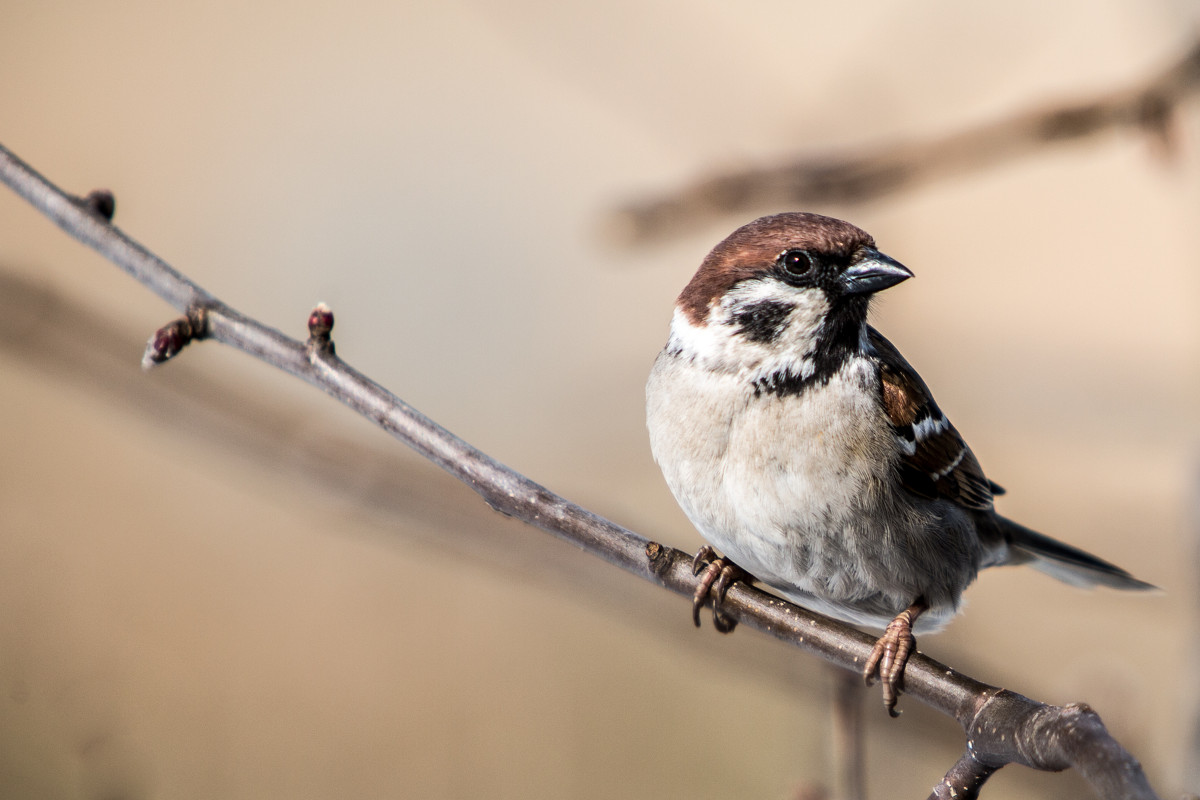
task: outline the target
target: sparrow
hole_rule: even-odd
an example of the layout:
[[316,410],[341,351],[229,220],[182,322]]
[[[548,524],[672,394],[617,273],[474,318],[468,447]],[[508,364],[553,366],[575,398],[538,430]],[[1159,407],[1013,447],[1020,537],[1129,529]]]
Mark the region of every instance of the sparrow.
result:
[[679,505],[706,540],[725,554],[717,560],[711,546],[696,554],[696,573],[705,570],[693,604],[693,620],[711,590],[715,624],[725,632],[736,624],[721,612],[720,603],[732,580],[754,578],[803,607],[849,623],[883,631],[862,673],[869,686],[878,676],[886,710],[894,717],[900,684],[917,633],[939,630],[959,610],[964,589],[987,567],[1025,563],[1069,584],[1131,590],[1154,589],[1119,567],[997,515],[992,500],[1005,490],[985,477],[978,460],[934,400],[925,382],[886,338],[866,322],[872,296],[913,276],[911,270],[879,251],[870,235],[848,222],[811,213],[785,213],[761,218],[738,229],[711,251],[677,299],[667,344],[655,360],[647,386],[647,422],[653,455]]

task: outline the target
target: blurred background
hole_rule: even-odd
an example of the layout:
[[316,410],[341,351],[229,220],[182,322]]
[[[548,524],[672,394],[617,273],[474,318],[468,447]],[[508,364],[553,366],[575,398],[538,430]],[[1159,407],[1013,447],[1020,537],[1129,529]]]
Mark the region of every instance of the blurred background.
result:
[[[1088,701],[1166,797],[1198,789],[1196,545],[1200,464],[1197,104],[1177,109],[1173,157],[1134,130],[1091,137],[861,203],[792,204],[712,217],[637,246],[614,237],[613,210],[717,172],[944,136],[1036,107],[1131,87],[1180,57],[1195,39],[1200,7],[1180,0],[957,2],[534,2],[186,3],[8,0],[0,33],[0,141],[68,191],[114,190],[118,225],[223,300],[298,338],[317,300],[335,308],[338,353],[454,432],[548,487],[648,536],[690,551],[701,544],[651,463],[643,425],[643,381],[665,336],[674,297],[715,242],[759,213],[805,208],[851,219],[918,276],[879,301],[874,320],[919,369],[992,478],[1007,488],[1000,512],[1118,563],[1165,590],[1154,596],[1078,591],[1029,570],[990,570],[969,590],[966,613],[920,649],[976,678],[1052,703]],[[17,798],[618,797],[797,797],[831,783],[830,678],[820,661],[751,632],[695,631],[685,602],[491,512],[472,494],[318,392],[225,348],[204,344],[150,375],[137,370],[145,339],[175,312],[2,189],[0,196],[0,795]],[[923,797],[963,750],[959,727],[908,699],[890,721],[872,692],[866,711],[872,796]],[[1008,767],[986,787],[987,798],[1090,796],[1079,778]]]

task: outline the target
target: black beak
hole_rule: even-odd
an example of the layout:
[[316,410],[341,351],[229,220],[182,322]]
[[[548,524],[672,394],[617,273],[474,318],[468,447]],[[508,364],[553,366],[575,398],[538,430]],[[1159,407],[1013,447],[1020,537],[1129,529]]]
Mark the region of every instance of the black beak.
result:
[[840,279],[844,293],[852,295],[859,294],[871,294],[893,286],[913,276],[912,272],[900,263],[873,249],[866,249],[860,255],[857,261],[850,265],[842,274]]

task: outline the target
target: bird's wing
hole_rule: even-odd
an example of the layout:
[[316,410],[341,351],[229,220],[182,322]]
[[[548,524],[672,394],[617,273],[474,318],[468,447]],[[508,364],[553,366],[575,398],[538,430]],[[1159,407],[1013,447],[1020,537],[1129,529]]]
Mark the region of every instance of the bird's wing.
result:
[[891,422],[900,454],[899,467],[901,482],[910,491],[922,497],[948,499],[968,509],[991,510],[993,495],[1004,493],[1003,489],[986,478],[978,461],[959,433],[937,406],[926,384],[890,342],[873,328],[869,328],[869,340],[876,353],[881,375],[883,406]]

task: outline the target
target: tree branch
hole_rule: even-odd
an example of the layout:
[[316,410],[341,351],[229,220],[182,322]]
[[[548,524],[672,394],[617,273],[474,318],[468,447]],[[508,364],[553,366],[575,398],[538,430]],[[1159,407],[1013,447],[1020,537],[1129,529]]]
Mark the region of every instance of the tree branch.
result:
[[[510,469],[461,440],[337,357],[330,336],[333,314],[320,305],[310,314],[308,342],[297,341],[234,310],[181,274],[110,223],[105,212],[113,204],[71,197],[54,186],[5,148],[0,145],[0,179],[69,234],[108,258],[185,315],[157,332],[148,345],[146,365],[168,360],[193,339],[206,338],[226,343],[313,384],[369,419],[472,488],[493,508],[575,544],[625,570],[689,598],[697,585],[688,554],[649,540],[572,503]],[[907,694],[958,720],[966,732],[971,756],[992,771],[1010,762],[1047,770],[1078,769],[1103,797],[1155,798],[1139,763],[1110,736],[1096,714],[1084,706],[1048,706],[970,678],[918,653],[907,665],[904,684]],[[845,669],[859,672],[875,641],[867,634],[813,613],[739,582],[730,589],[724,609],[741,623],[816,654]],[[968,770],[968,778],[982,773]]]
[[673,192],[627,204],[616,211],[614,229],[624,239],[632,244],[665,238],[718,217],[781,207],[811,207],[833,203],[863,203],[948,176],[974,171],[1028,155],[1049,146],[1085,139],[1118,129],[1132,128],[1148,133],[1165,154],[1174,150],[1174,113],[1180,102],[1200,89],[1200,41],[1196,41],[1176,62],[1132,88],[1106,93],[1082,102],[1065,102],[1044,106],[976,127],[929,140],[890,145],[857,154],[812,156],[777,165],[709,176]]
[[982,764],[968,750],[948,772],[940,783],[934,787],[929,800],[976,800],[983,785],[998,768]]

